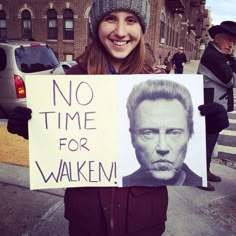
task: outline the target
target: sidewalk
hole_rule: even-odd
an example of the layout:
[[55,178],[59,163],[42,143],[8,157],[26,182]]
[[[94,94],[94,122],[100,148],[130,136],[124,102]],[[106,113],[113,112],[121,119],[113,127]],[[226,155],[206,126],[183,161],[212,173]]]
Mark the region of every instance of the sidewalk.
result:
[[[213,172],[220,175],[224,181],[214,184],[216,191],[212,192],[203,191],[194,187],[168,187],[169,197],[168,219],[164,236],[219,236],[225,235],[230,236],[236,235],[236,203],[236,173],[235,169],[219,164],[213,162],[212,167]],[[63,218],[64,211],[63,198],[64,190],[58,189],[47,191],[31,191],[28,189],[29,185],[28,168],[8,164],[0,163],[0,190],[1,194],[0,203],[0,215],[1,219],[0,234],[4,236],[18,235],[27,236],[54,236],[58,235],[63,236],[68,236],[68,222]],[[10,219],[8,213],[12,214]]]

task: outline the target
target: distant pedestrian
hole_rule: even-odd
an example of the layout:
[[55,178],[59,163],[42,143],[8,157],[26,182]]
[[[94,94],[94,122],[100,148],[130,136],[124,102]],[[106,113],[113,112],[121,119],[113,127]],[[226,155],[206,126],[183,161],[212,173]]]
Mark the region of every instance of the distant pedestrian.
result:
[[181,45],[178,49],[178,52],[175,53],[172,59],[173,66],[174,68],[175,74],[183,74],[184,66],[186,64],[187,60],[186,56],[184,52],[184,49]]
[[[216,102],[223,105],[227,111],[233,111],[233,87],[235,86],[236,76],[236,62],[233,56],[233,52],[236,42],[236,22],[230,21],[225,21],[218,25],[213,26],[209,29],[209,33],[213,41],[209,42],[209,43],[200,61],[198,69],[198,73],[203,75],[204,79],[204,94],[205,104],[209,103]],[[210,165],[212,153],[220,132],[215,129],[216,123],[212,123],[207,125],[206,124],[207,138],[206,142],[207,146],[207,175],[208,181],[216,182],[220,182],[221,178],[215,175],[210,172]],[[213,191],[215,187],[208,183],[208,187],[203,190]]]
[[165,71],[168,75],[172,69],[173,64],[172,63],[172,59],[173,55],[171,51],[170,50],[165,58],[163,63],[166,67],[165,66]]

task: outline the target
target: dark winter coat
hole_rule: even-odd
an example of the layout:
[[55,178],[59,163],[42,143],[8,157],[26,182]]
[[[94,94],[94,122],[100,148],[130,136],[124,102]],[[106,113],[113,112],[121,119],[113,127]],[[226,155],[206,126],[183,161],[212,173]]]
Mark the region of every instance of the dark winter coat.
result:
[[230,57],[227,56],[221,53],[217,47],[211,41],[205,50],[200,62],[198,69],[198,74],[202,74],[204,78],[204,95],[206,103],[216,102],[223,105],[227,111],[233,111],[233,91],[234,81],[236,78],[230,65]]
[[177,52],[178,53],[175,53],[172,59],[172,65],[173,63],[176,67],[177,68],[183,68],[183,63],[186,63],[187,61],[187,59],[185,53],[181,53]]
[[[167,189],[164,185],[163,187],[130,187],[126,188],[110,187],[91,187],[69,188],[66,189],[64,200],[65,204],[65,218],[69,220],[71,228],[74,224],[74,227],[80,236],[110,236],[112,230],[112,236],[157,236],[161,235],[165,228],[166,215],[168,202],[168,196]],[[87,74],[86,69],[81,66],[77,65],[68,70],[67,74]]]

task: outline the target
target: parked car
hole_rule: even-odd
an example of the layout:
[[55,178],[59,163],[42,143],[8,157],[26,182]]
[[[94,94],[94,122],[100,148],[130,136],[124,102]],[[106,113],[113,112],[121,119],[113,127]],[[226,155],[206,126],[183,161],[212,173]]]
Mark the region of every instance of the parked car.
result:
[[63,68],[65,73],[67,73],[65,72],[73,66],[77,64],[77,62],[75,61],[61,61],[60,63]]
[[25,75],[34,74],[64,74],[64,71],[53,51],[47,44],[40,42],[25,40],[4,40],[0,42],[0,118],[7,118],[10,112],[17,106],[26,106],[26,98],[25,79]]

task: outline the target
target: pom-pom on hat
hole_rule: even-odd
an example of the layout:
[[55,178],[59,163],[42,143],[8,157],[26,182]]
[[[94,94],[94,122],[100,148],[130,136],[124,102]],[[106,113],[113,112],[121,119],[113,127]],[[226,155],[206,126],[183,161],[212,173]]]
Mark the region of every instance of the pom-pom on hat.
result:
[[232,21],[223,21],[220,25],[216,25],[211,27],[208,32],[209,32],[210,37],[214,39],[215,36],[220,33],[227,33],[234,36],[235,38],[236,36],[236,22]]
[[93,0],[93,3],[90,10],[90,26],[92,34],[95,36],[97,35],[98,26],[100,22],[103,18],[104,16],[113,11],[127,11],[131,12],[137,16],[141,25],[143,33],[145,33],[148,27],[150,16],[150,6],[148,0]]

